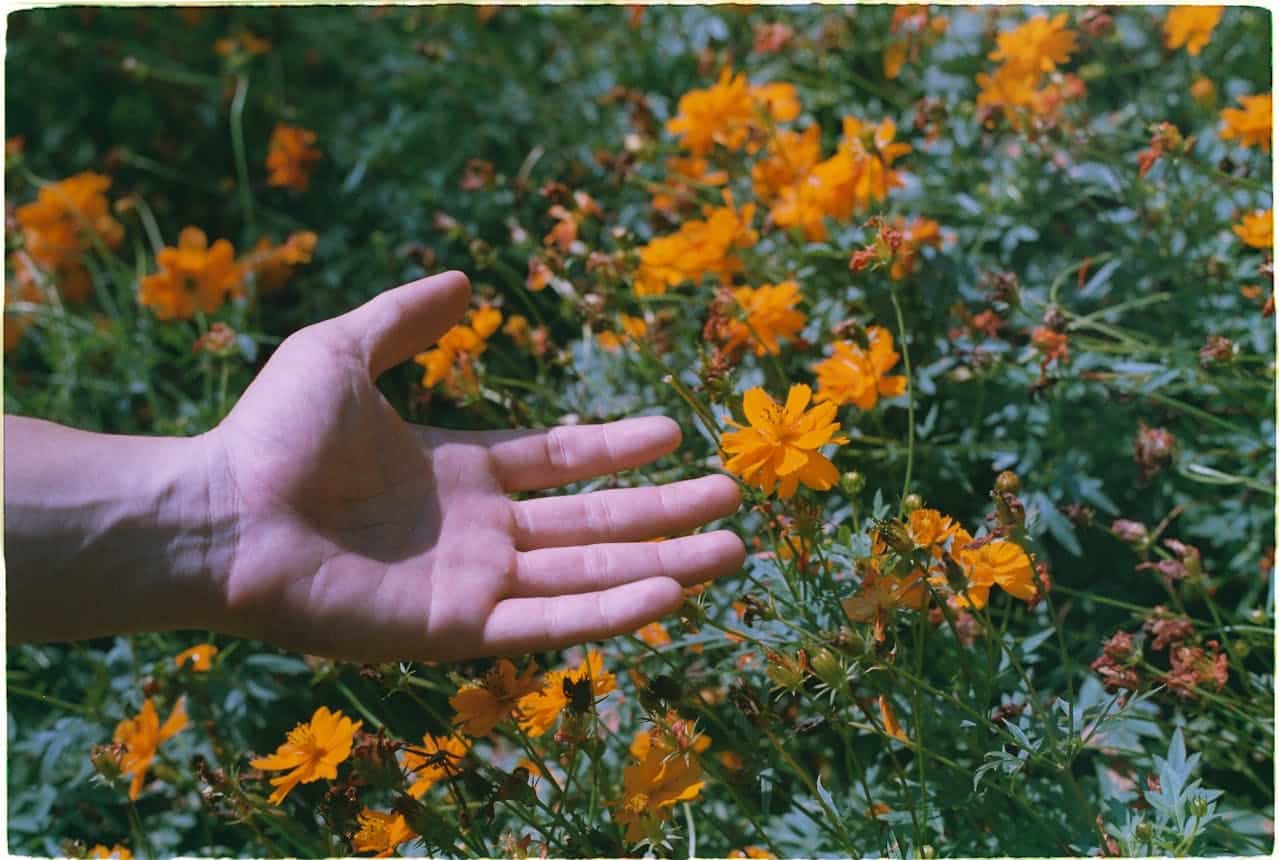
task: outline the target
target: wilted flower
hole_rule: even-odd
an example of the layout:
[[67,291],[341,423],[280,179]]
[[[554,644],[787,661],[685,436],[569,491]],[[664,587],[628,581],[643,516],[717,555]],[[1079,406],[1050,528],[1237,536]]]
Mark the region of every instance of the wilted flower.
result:
[[1134,458],[1141,472],[1143,479],[1148,480],[1171,463],[1176,440],[1172,433],[1162,428],[1151,428],[1141,421],[1136,440]]
[[132,776],[129,792],[130,800],[136,800],[140,793],[149,770],[161,743],[176,734],[188,725],[184,698],[178,701],[167,720],[161,726],[153,701],[147,697],[140,712],[137,716],[123,720],[117,725],[113,734],[113,742],[124,746],[124,751],[120,761],[120,773]]

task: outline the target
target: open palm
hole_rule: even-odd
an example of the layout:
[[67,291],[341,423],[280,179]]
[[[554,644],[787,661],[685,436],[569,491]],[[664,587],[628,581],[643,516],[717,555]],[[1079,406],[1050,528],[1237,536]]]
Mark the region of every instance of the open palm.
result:
[[677,608],[683,587],[738,570],[745,550],[736,535],[722,530],[655,543],[647,539],[685,531],[736,510],[740,497],[732,479],[714,476],[667,485],[514,502],[509,493],[545,489],[641,465],[677,447],[680,436],[677,424],[660,416],[549,430],[462,432],[415,426],[402,420],[373,384],[378,375],[428,347],[464,314],[470,293],[465,276],[451,272],[391,290],[349,313],[302,330],[283,343],[228,417],[213,433],[215,494],[230,501],[237,529],[233,560],[223,582],[228,632],[260,638],[309,653],[370,662],[398,659],[442,660],[542,650],[630,631]]

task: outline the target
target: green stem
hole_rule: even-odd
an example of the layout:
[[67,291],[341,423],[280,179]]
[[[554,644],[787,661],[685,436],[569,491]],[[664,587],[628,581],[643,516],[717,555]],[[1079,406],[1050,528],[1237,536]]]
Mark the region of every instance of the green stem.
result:
[[890,295],[896,317],[900,347],[906,376],[908,404],[908,428],[907,461],[901,500],[902,505],[910,492],[910,488],[912,476],[915,444],[915,400],[913,392],[913,378],[910,355],[903,315],[895,288],[890,288]]
[[236,80],[236,87],[230,109],[230,123],[232,143],[237,170],[240,200],[246,224],[251,234],[254,230],[255,218],[247,162],[247,158],[243,130],[243,114],[248,88],[248,77],[240,74]]

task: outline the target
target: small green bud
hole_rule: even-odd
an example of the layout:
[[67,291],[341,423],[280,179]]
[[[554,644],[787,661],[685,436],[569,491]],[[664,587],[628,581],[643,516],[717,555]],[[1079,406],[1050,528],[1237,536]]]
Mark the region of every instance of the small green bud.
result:
[[831,649],[823,647],[810,658],[810,668],[818,678],[832,688],[841,688],[846,682],[846,671],[838,657]]
[[920,846],[919,847],[917,853],[921,860],[933,860],[937,855],[937,850],[932,844],[925,844]]
[[1154,829],[1149,821],[1142,820],[1136,826],[1134,830],[1134,834],[1138,840],[1144,844],[1148,844],[1152,842],[1154,837]]
[[902,504],[903,511],[908,514],[921,509],[924,505],[922,498],[917,493],[911,493],[904,498]]
[[853,470],[843,473],[840,478],[840,488],[843,493],[848,496],[853,496],[857,495],[865,488],[866,480],[864,474],[857,470]]
[[1188,807],[1191,813],[1198,818],[1203,818],[1208,814],[1209,808],[1208,801],[1201,797],[1195,797],[1189,801]]

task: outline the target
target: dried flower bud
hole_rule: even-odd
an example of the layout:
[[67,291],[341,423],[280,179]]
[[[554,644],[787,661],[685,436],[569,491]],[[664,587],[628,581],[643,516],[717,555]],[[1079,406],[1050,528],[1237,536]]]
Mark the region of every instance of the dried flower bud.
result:
[[999,493],[1011,493],[1015,494],[1021,491],[1020,478],[1012,471],[1004,470],[996,477],[995,488]]
[[1111,527],[1111,531],[1114,536],[1138,549],[1143,550],[1150,546],[1151,536],[1146,526],[1139,522],[1121,518],[1114,521]]

